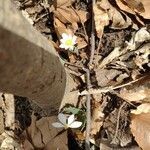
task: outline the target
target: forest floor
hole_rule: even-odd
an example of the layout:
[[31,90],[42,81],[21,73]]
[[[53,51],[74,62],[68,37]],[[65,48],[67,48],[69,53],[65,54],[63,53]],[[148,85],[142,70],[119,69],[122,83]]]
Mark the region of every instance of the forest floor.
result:
[[[53,44],[63,62],[66,69],[74,80],[77,86],[72,91],[78,91],[77,103],[73,105],[71,100],[59,113],[69,116],[73,113],[78,121],[82,122],[82,126],[77,129],[68,128],[59,132],[55,129],[50,135],[47,133],[49,129],[48,124],[53,121],[53,117],[49,116],[49,113],[43,110],[31,101],[26,98],[15,96],[12,102],[15,102],[15,138],[17,139],[14,147],[17,147],[17,142],[21,144],[21,148],[26,150],[35,149],[53,150],[57,148],[61,150],[82,150],[86,149],[97,150],[149,150],[150,146],[150,139],[147,138],[150,136],[150,81],[149,73],[150,63],[149,59],[150,57],[150,15],[149,11],[150,7],[150,2],[147,0],[135,0],[131,1],[123,0],[102,0],[100,1],[80,0],[14,0],[17,7],[31,24]],[[0,115],[6,114],[8,107],[5,105],[11,95],[3,94],[2,97],[3,104],[0,104],[1,108],[3,105],[3,111],[0,111]],[[67,45],[65,39],[72,42]],[[6,134],[0,140],[4,141]],[[5,128],[6,131],[6,123]]]

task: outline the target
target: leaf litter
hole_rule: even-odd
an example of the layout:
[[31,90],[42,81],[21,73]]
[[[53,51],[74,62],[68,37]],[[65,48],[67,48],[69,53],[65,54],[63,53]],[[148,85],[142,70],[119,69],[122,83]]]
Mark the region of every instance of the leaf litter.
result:
[[[8,111],[14,111],[7,106],[11,105],[7,99],[11,101],[21,101],[13,99],[13,96],[1,95],[2,101],[0,113],[5,119],[0,122],[3,129],[0,130],[1,137],[0,140],[2,149],[5,145],[8,149],[10,145],[20,149],[59,149],[63,150],[72,149],[71,147],[79,147],[73,149],[84,149],[88,147],[91,149],[99,148],[103,150],[110,149],[120,149],[125,147],[130,150],[134,148],[139,149],[148,150],[150,146],[149,133],[150,125],[148,121],[150,116],[150,96],[150,84],[149,80],[150,56],[150,32],[149,27],[150,11],[150,4],[149,0],[116,0],[112,1],[104,0],[98,0],[93,3],[91,1],[77,0],[37,0],[36,2],[31,0],[24,2],[20,0],[15,0],[17,5],[29,22],[53,43],[60,57],[64,62],[66,70],[68,70],[76,83],[77,87],[73,87],[77,99],[71,99],[64,103],[60,113],[67,115],[74,114],[78,121],[83,123],[79,129],[73,129],[61,130],[53,127],[52,123],[56,122],[57,116],[51,117],[32,102],[27,100],[25,104],[14,105],[21,113],[16,118]],[[72,52],[60,46],[63,33],[77,37],[76,43]],[[94,51],[90,52],[93,41],[94,43]],[[90,113],[91,119],[86,117],[86,112]],[[85,104],[90,100],[90,106]],[[25,107],[29,111],[23,111]],[[93,54],[92,63],[90,60]],[[8,131],[9,127],[13,131]],[[93,39],[91,35],[95,35]],[[88,100],[87,95],[90,95]],[[71,136],[72,138],[66,139]]]

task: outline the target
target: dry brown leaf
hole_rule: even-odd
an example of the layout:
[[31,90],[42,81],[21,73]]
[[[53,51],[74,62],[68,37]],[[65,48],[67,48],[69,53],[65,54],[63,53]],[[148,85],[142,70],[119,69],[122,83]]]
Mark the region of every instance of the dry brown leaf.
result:
[[[150,34],[144,26],[143,28],[142,28],[136,32],[134,36],[133,36],[129,42],[125,42],[127,43],[127,48],[125,49],[129,49],[131,51],[136,49],[136,47],[137,43],[141,43],[146,41],[149,40],[150,40]],[[149,48],[150,44],[148,44],[150,43],[146,44],[140,49],[148,49],[149,52]]]
[[120,47],[115,47],[113,51],[106,57],[103,59],[99,66],[99,68],[103,68],[114,59],[120,56],[122,52],[121,52],[120,48],[121,49]]
[[[121,29],[126,28],[132,24],[131,20],[126,14],[122,12],[122,14],[115,8],[114,7],[110,7],[111,9],[110,8],[108,12],[110,19],[111,20],[112,20],[111,28],[116,29]],[[124,15],[125,16],[122,15],[123,13]]]
[[150,0],[141,0],[142,3],[144,7],[145,11],[146,12],[143,12],[140,14],[143,18],[148,19],[150,19]]
[[60,19],[54,18],[54,24],[55,30],[57,34],[58,37],[61,38],[62,33],[67,33],[68,31],[65,25],[60,21],[58,20]]
[[143,114],[136,115],[132,115],[131,118],[131,126],[130,124],[131,131],[135,138],[135,139],[139,145],[143,150],[149,150],[150,148],[150,113],[141,113]]
[[95,4],[93,7],[94,17],[95,22],[95,26],[97,34],[98,37],[101,38],[103,33],[104,27],[108,25],[109,23],[109,17],[107,11],[100,7],[101,6],[97,7],[99,6]]
[[80,22],[84,23],[87,19],[88,17],[88,13],[86,11],[80,10],[76,10],[72,8],[62,7],[60,7],[53,11],[56,18],[58,18],[61,22],[65,24],[68,23],[72,24],[72,26],[75,32],[78,28],[78,24],[76,23]]
[[87,46],[87,42],[84,40],[85,39],[78,36],[77,39],[78,46],[77,44],[78,50],[83,48]]
[[101,106],[98,102],[93,110],[93,112],[91,124],[91,133],[90,131],[91,135],[95,135],[99,132],[102,125],[103,125],[103,120],[102,122],[104,115],[102,111],[102,110]]
[[23,146],[24,150],[34,150],[34,148],[32,144],[26,139],[25,140],[23,143]]
[[138,81],[139,82],[134,83],[129,86],[122,88],[120,92],[120,96],[124,99],[128,100],[129,101],[136,101],[134,102],[145,100],[145,101],[149,101],[150,103],[150,88],[149,90],[150,81],[149,77]]
[[143,5],[141,1],[142,0],[129,0],[131,1],[127,0],[121,0],[121,2],[125,5],[126,5],[133,10],[139,13],[146,11],[145,10]]
[[146,113],[150,113],[150,103],[145,103],[141,104],[140,106],[138,106],[136,110],[132,110],[131,112],[132,114],[136,114],[137,116],[137,114]]
[[98,1],[96,5],[94,5],[93,9],[94,13],[94,17],[96,30],[99,38],[102,36],[104,27],[108,25],[110,20],[112,21],[111,28],[118,29],[126,28],[132,24],[131,20],[124,12],[120,13],[117,9],[110,4],[108,0],[101,0],[99,3]]
[[129,7],[122,2],[122,0],[116,0],[116,2],[120,9],[127,12],[135,15],[136,13]]
[[136,15],[136,13],[137,13],[142,16],[142,17],[146,19],[150,19],[150,1],[148,0],[129,0],[131,1],[127,0],[116,0],[117,4],[121,10],[125,11],[132,14]]
[[[126,12],[132,14],[132,15],[135,15],[135,18],[133,18],[132,23],[133,23],[133,26],[132,26],[134,29],[140,29],[138,28],[137,23],[143,25],[144,26],[144,24],[143,21],[141,19],[138,15],[136,15],[136,12],[134,10],[136,10],[136,9],[133,9],[134,7],[137,7],[137,10],[139,10],[138,12],[142,12],[143,9],[142,8],[140,8],[140,5],[138,9],[138,5],[136,3],[135,6],[134,6],[134,2],[133,2],[134,0],[133,1],[126,1],[130,3],[133,3],[133,6],[132,7],[133,7],[132,10],[131,7],[128,6],[127,3],[124,0],[116,0],[116,2],[118,6],[122,10],[122,13],[124,14],[129,21],[126,21],[126,22],[131,22],[132,17],[131,19],[126,15]],[[128,4],[131,5],[131,4]],[[136,1],[136,0],[135,0]],[[137,5],[137,6],[136,5]]]
[[73,9],[72,8],[62,7],[61,8],[57,8],[55,12],[54,10],[54,13],[55,17],[56,17],[62,22],[65,24],[66,23],[73,23],[71,24],[76,23],[80,20],[79,19],[77,15]]
[[140,50],[136,52],[136,56],[137,55],[134,61],[137,66],[141,69],[144,70],[143,66],[144,64],[148,64],[150,61],[149,59],[150,51],[149,47],[150,45],[147,45],[143,46]]
[[79,22],[85,23],[89,17],[89,16],[88,12],[81,10],[75,10],[75,11],[77,14],[79,18]]
[[45,148],[45,150],[61,148],[61,150],[67,150],[67,137],[66,132],[60,135],[55,138],[54,138],[58,133],[61,130],[58,130],[51,125],[52,123],[56,121],[57,117],[55,116],[48,117],[44,117],[37,121],[36,122],[36,118],[33,114],[32,117],[32,121],[30,126],[27,130],[27,135],[25,131],[24,135],[26,139],[24,143],[23,144],[24,147]]
[[40,148],[44,148],[45,145],[44,144],[42,140],[42,135],[39,129],[36,124],[36,115],[35,117],[33,113],[31,117],[32,119],[30,127],[28,127],[27,131],[28,135],[27,133],[28,136],[26,137],[30,137],[30,139],[26,138],[30,141],[31,140],[32,141],[31,145],[33,143],[35,147]]
[[71,5],[75,0],[54,0],[53,3],[53,4],[56,8],[64,6],[66,7]]

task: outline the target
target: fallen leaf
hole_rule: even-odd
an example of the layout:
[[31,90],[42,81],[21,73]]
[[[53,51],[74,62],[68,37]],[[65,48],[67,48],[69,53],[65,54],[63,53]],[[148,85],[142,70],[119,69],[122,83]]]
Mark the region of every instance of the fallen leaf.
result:
[[[127,22],[130,22],[130,24],[132,19],[132,28],[137,29],[139,29],[138,26],[140,23],[143,27],[144,25],[143,19],[142,21],[141,19],[137,14],[137,12],[139,13],[144,11],[144,8],[142,7],[143,5],[142,6],[141,2],[137,2],[136,0],[129,1],[125,0],[116,0],[116,2],[118,6],[121,10],[121,11],[129,21],[125,21]],[[138,7],[138,3],[141,3],[139,5]],[[129,13],[133,15],[128,15]],[[131,7],[127,6],[130,5],[131,5]],[[138,11],[136,12],[137,9]]]
[[114,79],[118,76],[122,74],[122,72],[118,70],[114,69],[108,69],[110,70],[106,69],[97,68],[95,71],[96,77],[97,82],[100,87],[103,87],[114,86],[119,82],[115,82],[115,80]]
[[132,114],[136,114],[137,116],[137,114],[146,113],[150,113],[150,103],[144,103],[140,105],[139,105],[136,110],[132,110],[131,112]]
[[71,5],[75,0],[54,0],[53,3],[53,4],[56,8],[64,6],[66,7]]
[[93,7],[93,11],[94,15],[95,26],[97,34],[98,37],[101,38],[103,33],[104,27],[108,25],[109,23],[109,17],[107,11],[99,6],[95,4]]
[[150,113],[141,113],[143,114],[135,115],[131,115],[131,126],[130,124],[131,131],[134,136],[136,141],[143,150],[149,150],[150,148]]
[[68,31],[66,27],[59,19],[55,18],[54,19],[54,24],[55,30],[57,34],[58,37],[61,38],[61,36],[63,33],[67,33]]
[[135,64],[142,70],[144,70],[143,66],[144,64],[148,64],[150,62],[149,58],[150,54],[150,44],[145,44],[145,45],[136,52],[135,51],[136,56],[134,60]]
[[103,111],[101,107],[100,103],[97,103],[94,108],[93,111],[92,115],[93,113],[92,117],[91,126],[91,130],[90,134],[92,135],[96,135],[100,130],[100,129],[103,124],[103,119],[104,115],[102,111]]
[[78,45],[77,43],[78,50],[79,50],[87,46],[87,42],[84,40],[85,39],[78,36],[77,39],[77,41]]
[[134,15],[136,15],[136,13],[137,13],[141,16],[146,19],[150,19],[150,1],[148,0],[129,0],[131,1],[127,0],[116,0],[117,5],[118,5],[121,10],[125,11]]
[[144,7],[145,11],[145,12],[140,13],[141,16],[146,19],[150,19],[150,0],[141,0],[142,3]]
[[125,42],[127,43],[127,49],[131,50],[135,50],[136,49],[136,45],[139,43],[141,43],[145,41],[150,40],[150,34],[144,26],[143,28],[142,28],[135,33],[129,42]]
[[85,23],[83,22],[87,21],[88,17],[88,13],[86,11],[80,10],[76,10],[73,8],[64,7],[60,7],[53,11],[55,17],[53,17],[58,19],[64,24],[70,23],[71,24],[74,31],[76,31],[78,28],[78,24],[76,23]]
[[112,20],[111,28],[116,29],[121,29],[129,27],[131,24],[132,26],[132,21],[131,20],[124,12],[120,13],[117,9],[111,6],[110,7],[110,8],[108,12],[110,20]]
[[106,64],[110,63],[112,60],[120,56],[121,54],[121,50],[120,49],[122,48],[118,47],[115,47],[113,51],[106,57],[105,57],[101,63],[100,62],[99,68],[102,68],[106,66]]
[[0,149],[3,150],[11,150],[15,149],[16,150],[20,150],[21,148],[21,146],[19,142],[16,142],[18,141],[9,135],[5,133],[1,136],[4,136],[5,137],[0,146]]
[[133,10],[139,13],[146,11],[145,10],[142,2],[140,1],[142,0],[129,0],[131,1],[127,0],[121,0],[121,2],[125,5],[126,5]]
[[134,83],[128,86],[121,89],[120,92],[120,96],[124,99],[128,100],[129,101],[136,101],[134,102],[143,101],[149,101],[150,103],[150,88],[149,90],[150,82],[149,83],[150,79],[148,76],[147,78],[145,78]]
[[59,135],[60,136],[55,137],[60,131],[52,126],[52,123],[56,121],[57,119],[57,117],[55,116],[48,117],[44,117],[38,120],[36,120],[36,118],[32,113],[32,121],[30,126],[23,134],[25,138],[25,139],[23,147],[28,147],[41,148],[45,148],[45,150],[61,148],[61,150],[67,150],[67,136],[65,131],[64,133]]
[[[74,29],[77,30],[78,26],[77,23],[79,20],[78,16],[77,15],[73,9],[69,8],[65,8],[67,7],[63,8],[57,8],[56,11],[54,11],[55,18],[56,16],[62,23],[66,24],[67,23],[71,23]],[[75,17],[72,17],[73,16]]]
[[124,11],[135,15],[136,14],[134,10],[133,10],[129,7],[128,6],[125,2],[124,4],[124,1],[120,0],[116,0],[116,2],[119,8]]

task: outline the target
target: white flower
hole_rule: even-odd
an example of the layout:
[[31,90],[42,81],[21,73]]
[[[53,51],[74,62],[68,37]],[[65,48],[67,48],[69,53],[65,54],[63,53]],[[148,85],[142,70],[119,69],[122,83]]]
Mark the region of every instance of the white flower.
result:
[[59,47],[62,48],[64,48],[65,50],[69,49],[67,50],[73,50],[76,43],[76,41],[77,37],[75,36],[73,36],[70,34],[63,33],[62,35],[62,39],[60,41],[61,43]]
[[64,129],[71,128],[79,128],[82,124],[82,122],[76,121],[75,122],[75,118],[74,115],[70,115],[67,119],[67,116],[61,113],[58,115],[58,118],[60,122],[58,122],[52,123],[53,126],[57,128],[66,128]]

